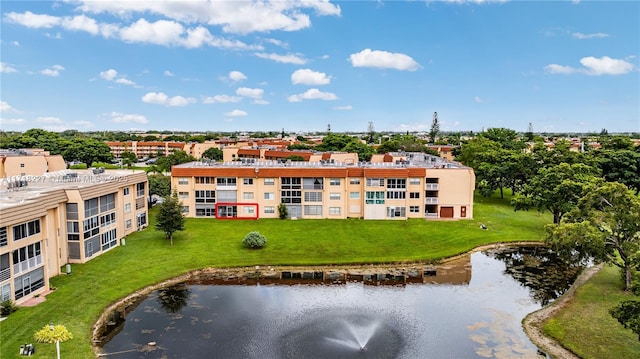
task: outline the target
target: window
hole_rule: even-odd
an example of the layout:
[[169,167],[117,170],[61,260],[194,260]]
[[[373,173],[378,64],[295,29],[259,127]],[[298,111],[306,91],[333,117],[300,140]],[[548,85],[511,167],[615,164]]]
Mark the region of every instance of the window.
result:
[[125,213],[130,213],[131,211],[131,204],[129,203],[125,203],[124,210]]
[[406,188],[406,179],[402,178],[391,178],[387,179],[387,188],[390,189],[402,189]]
[[330,200],[340,200],[340,196],[341,197],[339,192],[333,192],[331,193],[330,194]]
[[137,197],[141,197],[145,196],[145,183],[143,182],[141,183],[137,183],[136,186],[136,195]]
[[97,197],[92,199],[86,200],[84,202],[84,210],[85,218],[91,217],[97,215],[99,212],[98,198]]
[[255,207],[253,206],[243,206],[243,210],[244,214],[254,214],[255,212]]
[[132,221],[131,219],[127,219],[125,222],[125,227],[126,229],[130,229],[132,226]]
[[413,213],[419,213],[420,211],[420,206],[411,206],[409,207],[410,211],[408,212]]
[[411,186],[412,185],[420,185],[421,181],[421,179],[419,178],[410,178],[409,182]]
[[215,208],[212,206],[200,207],[196,206],[196,216],[199,217],[210,217],[215,216]]
[[340,215],[341,213],[341,208],[339,207],[329,207],[329,214],[332,215]]
[[178,180],[178,185],[188,185],[189,181],[188,178],[184,177],[179,177]]
[[137,215],[137,227],[145,226],[147,223],[147,221],[146,212]]
[[11,285],[12,284],[8,283],[0,287],[0,300],[2,301],[6,301],[11,299]]
[[281,195],[281,203],[302,203],[302,191],[300,190],[302,187],[302,183],[301,178],[297,177],[282,177],[281,180],[281,189],[282,187]]
[[200,177],[195,177],[195,183],[198,184],[211,184],[215,183],[215,181],[214,177],[206,177],[198,176]]
[[79,229],[79,222],[75,221],[67,221],[67,239],[71,241],[78,241],[80,240]]
[[264,209],[264,213],[267,214],[271,214],[275,213],[275,207],[273,206],[265,206]]
[[338,186],[342,183],[341,182],[340,178],[331,178],[330,181],[330,186]]
[[305,202],[322,202],[322,192],[305,192],[304,195]]
[[97,216],[83,220],[83,239],[87,239],[96,235],[99,233],[99,222],[98,216]]
[[274,200],[275,198],[275,193],[273,192],[265,192],[264,195],[264,199],[267,200]]
[[254,193],[252,192],[243,192],[243,199],[248,200],[250,200],[254,199]]
[[275,183],[275,182],[274,178],[264,178],[264,184],[267,185],[274,185]]
[[419,199],[420,197],[420,192],[410,192],[409,194],[409,198],[414,199]]
[[303,189],[310,190],[322,190],[324,186],[323,185],[324,179],[320,177],[316,177],[318,178],[304,178],[303,181]]
[[13,240],[16,241],[40,233],[40,219],[39,219],[13,226]]
[[384,204],[385,202],[384,197],[385,199],[385,192],[381,191],[367,191],[366,194],[366,198],[365,203],[368,204]]
[[101,235],[101,239],[102,249],[103,251],[115,246],[117,244],[116,229],[112,229],[112,230],[106,232]]
[[301,189],[302,187],[301,178],[297,177],[285,177],[281,178],[281,185],[282,189]]
[[322,215],[322,206],[320,205],[305,205],[304,208],[304,215],[313,216],[318,216]]
[[19,273],[26,272],[41,265],[42,265],[41,248],[41,242],[38,242],[31,244],[13,251],[12,256],[14,267],[14,275],[21,274]]
[[390,191],[386,192],[386,198],[389,199],[405,199],[406,197],[406,192],[402,191]]
[[189,206],[181,206],[181,212],[184,213],[188,213],[189,211]]
[[215,203],[215,191],[211,190],[196,190],[195,193],[195,202],[198,203]]
[[234,177],[218,177],[216,180],[216,184],[219,186],[236,186],[236,178]]
[[67,203],[66,205],[67,219],[70,220],[78,220],[78,204],[76,203]]
[[115,212],[114,212],[101,216],[100,217],[100,226],[103,227],[110,225],[115,223],[115,219],[116,217]]
[[371,187],[383,187],[384,185],[384,179],[382,178],[367,178],[366,181],[366,186]]
[[352,199],[360,199],[360,192],[350,192],[349,194],[349,198]]
[[244,178],[243,180],[243,184],[246,185],[253,185],[253,178]]
[[360,183],[360,179],[358,178],[351,178],[350,180],[350,184],[353,185],[359,185]]
[[189,195],[189,192],[178,192],[178,198],[181,199],[188,199]]
[[0,227],[0,247],[6,246],[8,245],[8,241],[7,228],[5,225],[4,227]]
[[100,197],[100,212],[103,212],[115,209],[115,193],[111,193],[113,194],[108,194]]
[[123,189],[123,195],[126,196],[130,194],[130,189],[127,187]]
[[387,207],[387,217],[391,218],[400,217],[405,217],[405,207]]

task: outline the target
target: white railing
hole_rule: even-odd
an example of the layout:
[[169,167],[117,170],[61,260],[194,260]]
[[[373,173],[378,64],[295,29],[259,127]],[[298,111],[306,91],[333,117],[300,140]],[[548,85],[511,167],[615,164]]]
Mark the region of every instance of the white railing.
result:
[[0,271],[0,282],[10,279],[11,275],[10,272],[10,268],[3,269],[5,270]]
[[37,255],[37,256],[30,258],[25,261],[24,261],[14,264],[14,276],[15,276],[21,273],[26,272],[39,266],[42,265],[42,255]]
[[425,197],[425,204],[438,204],[438,197]]
[[437,183],[426,183],[425,185],[425,189],[428,190],[439,190],[439,184]]

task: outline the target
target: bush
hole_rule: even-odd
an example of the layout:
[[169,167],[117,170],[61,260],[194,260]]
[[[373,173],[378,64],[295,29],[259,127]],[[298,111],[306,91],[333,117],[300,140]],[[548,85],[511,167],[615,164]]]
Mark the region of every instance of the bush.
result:
[[286,219],[288,215],[288,211],[286,205],[282,203],[281,202],[278,206],[278,211],[280,220],[281,219]]
[[7,316],[16,311],[17,311],[18,307],[10,300],[6,300],[1,303],[0,304],[0,315],[5,316]]
[[261,234],[257,231],[254,231],[249,233],[245,236],[243,240],[243,244],[245,247],[252,248],[261,248],[265,246],[267,242],[267,240],[265,236]]

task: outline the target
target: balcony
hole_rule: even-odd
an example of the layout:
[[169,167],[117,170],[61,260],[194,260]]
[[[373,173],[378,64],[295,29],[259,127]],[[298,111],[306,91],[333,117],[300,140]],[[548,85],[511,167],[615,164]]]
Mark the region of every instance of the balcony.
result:
[[425,189],[428,190],[432,190],[436,191],[439,190],[439,184],[437,183],[426,183],[425,185]]
[[11,276],[10,269],[11,268],[7,268],[0,271],[0,282],[2,282],[6,280],[10,279]]
[[425,204],[438,204],[438,197],[425,197]]
[[38,255],[34,257],[33,257],[21,262],[14,264],[14,276],[16,276],[20,274],[28,271],[42,265],[42,255]]

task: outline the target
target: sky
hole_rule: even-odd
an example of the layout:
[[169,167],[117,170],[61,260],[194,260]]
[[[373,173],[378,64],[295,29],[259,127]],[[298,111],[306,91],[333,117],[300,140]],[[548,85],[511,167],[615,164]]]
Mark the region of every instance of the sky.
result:
[[640,132],[640,1],[328,1],[324,0],[232,1],[2,1],[0,5],[0,128],[6,132],[40,128],[51,131],[156,130],[185,131],[271,131],[297,133],[323,131],[366,132],[371,124],[375,131],[429,131],[436,112],[441,131],[474,131],[502,127],[524,132],[531,126],[535,132]]

